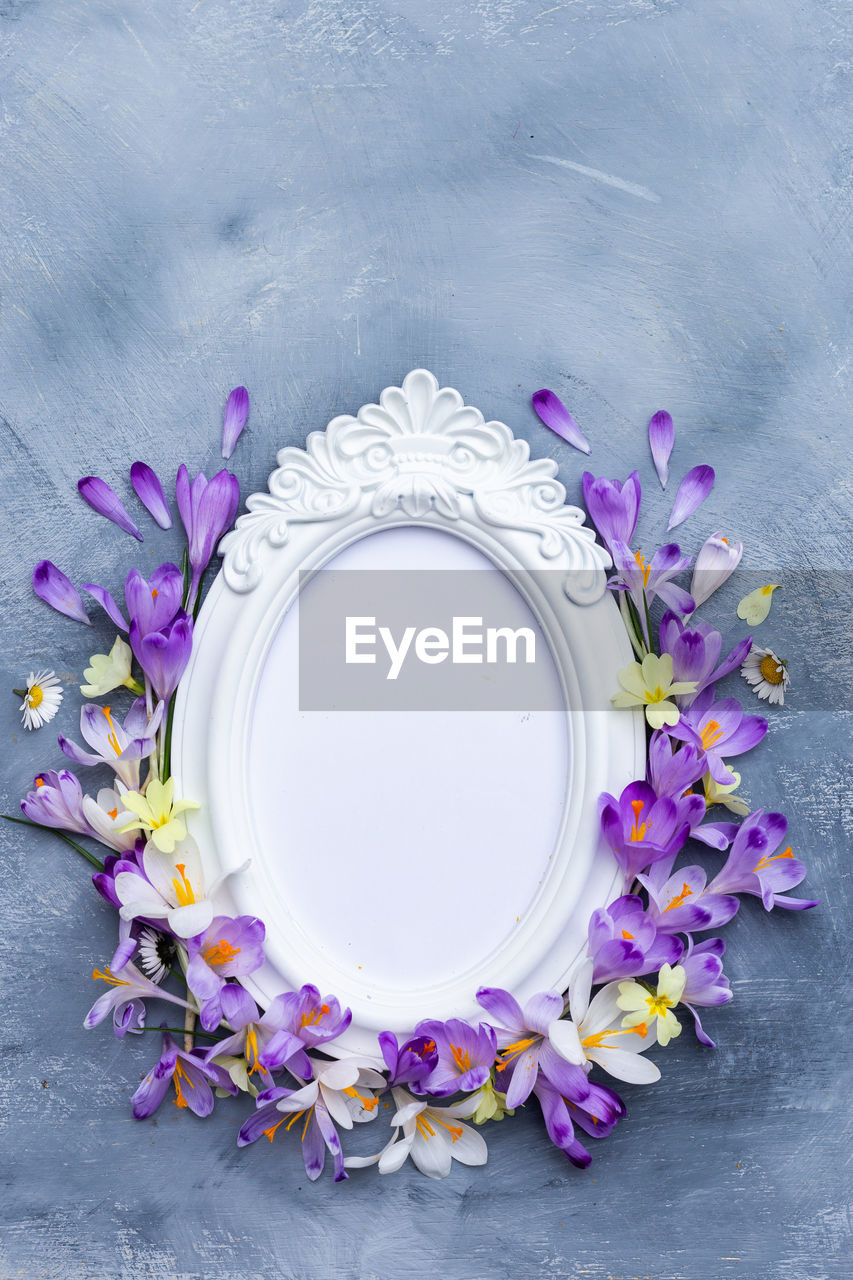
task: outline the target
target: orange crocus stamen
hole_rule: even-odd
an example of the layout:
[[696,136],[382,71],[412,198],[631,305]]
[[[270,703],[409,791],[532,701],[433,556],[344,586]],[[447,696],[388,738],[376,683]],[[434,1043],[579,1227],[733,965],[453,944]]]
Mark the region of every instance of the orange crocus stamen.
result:
[[225,939],[220,939],[217,943],[211,944],[203,953],[206,963],[213,967],[217,967],[231,962],[240,952],[241,948],[235,948]]
[[717,742],[723,735],[723,731],[717,721],[713,720],[709,720],[701,730],[701,741],[703,749],[707,750]]
[[450,1048],[453,1061],[460,1073],[464,1073],[469,1071],[471,1067],[470,1053],[458,1046],[451,1044]]
[[639,800],[635,800],[631,802],[631,808],[634,814],[634,822],[631,829],[630,838],[631,842],[637,842],[645,839],[646,833],[652,824],[648,822],[640,823],[639,819],[644,806],[644,802]]
[[782,853],[771,856],[764,856],[754,868],[754,872],[758,873],[760,870],[767,869],[772,862],[781,859],[792,859],[794,856],[791,846],[788,846]]
[[302,1015],[299,1024],[303,1027],[316,1025],[322,1017],[328,1015],[330,1011],[330,1006],[324,1003],[320,1005],[319,1011],[316,1009]]
[[102,711],[110,727],[111,731],[108,735],[107,740],[117,756],[121,754],[121,749],[119,745],[115,729],[114,723],[111,716],[111,706],[103,706]]
[[519,1056],[535,1043],[540,1037],[534,1035],[528,1038],[521,1039],[506,1046],[498,1056],[502,1069],[510,1062],[514,1059]]
[[687,883],[683,882],[681,893],[674,897],[667,905],[664,910],[666,911],[680,907],[689,896],[693,896],[693,891]]
[[378,1099],[374,1097],[366,1096],[361,1093],[353,1087],[346,1087],[341,1091],[346,1095],[360,1100],[365,1110],[369,1112],[373,1111],[378,1106]]
[[178,1108],[185,1108],[189,1105],[183,1095],[181,1081],[182,1079],[190,1089],[196,1088],[183,1066],[180,1056],[176,1061],[173,1077],[173,1081],[176,1093],[175,1104]]
[[128,981],[117,978],[109,967],[105,967],[107,971],[103,972],[97,969],[93,969],[92,976],[93,980],[102,979],[109,984],[114,986],[123,985],[131,985]]
[[646,563],[645,559],[639,550],[635,555],[635,560],[638,566],[641,570],[643,574],[644,586],[648,585],[650,573],[650,565]]

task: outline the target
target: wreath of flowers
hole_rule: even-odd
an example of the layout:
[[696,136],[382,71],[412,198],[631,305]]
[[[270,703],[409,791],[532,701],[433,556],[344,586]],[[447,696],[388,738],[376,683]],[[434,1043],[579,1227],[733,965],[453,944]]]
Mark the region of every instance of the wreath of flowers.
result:
[[[611,580],[637,661],[618,674],[617,707],[643,707],[649,730],[646,776],[599,801],[601,831],[623,874],[623,894],[590,916],[587,947],[565,992],[545,991],[520,1004],[509,991],[479,989],[482,1022],[423,1020],[403,1044],[390,1031],[379,1034],[380,1057],[346,1056],[333,1047],[352,1016],[337,999],[310,986],[277,996],[263,1013],[239,981],[263,964],[265,927],[257,917],[214,915],[217,883],[205,885],[201,857],[182,816],[199,805],[175,794],[169,757],[176,690],[188,663],[205,571],[239,507],[239,481],[225,469],[209,480],[180,466],[175,497],[186,540],[182,566],[164,563],[147,578],[131,568],[124,585],[125,610],[102,585],[82,585],[120,631],[109,653],[92,656],[81,690],[87,700],[79,718],[85,748],[59,734],[59,747],[77,766],[109,768],[113,784],[89,795],[70,769],[43,771],[22,803],[23,822],[53,829],[94,866],[93,884],[118,915],[118,945],[110,961],[91,976],[107,985],[83,1021],[91,1029],[111,1017],[116,1037],[161,1030],[162,1052],[131,1098],[134,1118],[149,1118],[170,1093],[176,1106],[207,1117],[217,1098],[244,1093],[256,1106],[240,1126],[236,1143],[299,1141],[309,1179],[320,1176],[328,1150],[338,1181],[356,1167],[376,1164],[382,1175],[397,1170],[410,1158],[430,1178],[449,1174],[453,1160],[476,1166],[488,1159],[482,1126],[511,1114],[535,1094],[549,1138],[575,1166],[590,1164],[585,1138],[604,1139],[626,1114],[623,1100],[595,1072],[633,1084],[651,1084],[662,1074],[648,1052],[680,1035],[687,1014],[702,1045],[713,1046],[698,1013],[732,1000],[717,930],[736,915],[740,894],[758,897],[766,908],[806,909],[818,903],[787,895],[807,874],[785,841],[787,822],[781,813],[751,809],[737,793],[741,778],[728,763],[763,740],[769,725],[731,697],[717,698],[717,681],[739,668],[759,697],[779,705],[788,685],[787,668],[771,649],[756,649],[748,636],[722,658],[722,635],[694,613],[739,565],[743,547],[714,532],[698,551],[689,592],[674,581],[691,563],[673,541],[648,556],[631,550],[642,496],[637,470],[623,483],[583,474],[585,506],[613,559]],[[48,560],[34,569],[33,589],[49,606],[82,623],[91,624],[76,586]],[[55,716],[63,695],[53,672],[38,672],[18,691],[25,727],[35,730]],[[88,476],[77,487],[91,507],[141,542],[142,534],[109,484]],[[151,467],[136,461],[129,472],[137,498],[163,530],[173,523],[162,485]],[[344,1156],[339,1131],[376,1118],[390,1112],[390,1133],[372,1157]],[[711,466],[689,470],[678,490],[668,528],[675,528],[697,510],[715,483]],[[590,447],[558,396],[544,389],[532,401],[543,423],[585,454]],[[665,488],[675,433],[669,413],[656,412],[649,425],[650,448],[660,482]],[[238,387],[226,402],[222,454],[228,460],[248,417],[248,392]],[[741,600],[737,614],[752,627],[766,619],[776,584],[768,584]],[[717,875],[678,862],[692,839],[722,855]],[[147,1026],[149,1000],[174,1005],[176,1026]],[[126,688],[135,698],[123,716],[114,709],[113,695]],[[97,841],[108,850],[102,860],[72,836]],[[707,821],[714,806],[741,820]]]

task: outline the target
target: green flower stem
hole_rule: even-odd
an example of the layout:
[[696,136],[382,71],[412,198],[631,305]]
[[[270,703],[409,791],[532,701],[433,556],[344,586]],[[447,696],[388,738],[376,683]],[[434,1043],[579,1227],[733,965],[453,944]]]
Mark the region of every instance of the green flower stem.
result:
[[[143,1031],[165,1031],[171,1034],[180,1036],[184,1035],[184,1028],[179,1028],[166,1026],[162,1027],[158,1026],[146,1026],[139,1029]],[[193,1035],[216,1041],[228,1038],[226,1036],[218,1036],[215,1034],[196,1029]]]
[[3,819],[11,822],[36,828],[54,834],[62,839],[73,848],[93,866],[100,872],[104,872],[104,864],[81,845],[74,841],[65,833],[55,828],[47,827],[41,824],[32,822],[26,819],[4,814],[0,814]]
[[176,692],[170,700],[165,725],[161,753],[161,779],[164,783],[171,775],[171,746],[176,697]]

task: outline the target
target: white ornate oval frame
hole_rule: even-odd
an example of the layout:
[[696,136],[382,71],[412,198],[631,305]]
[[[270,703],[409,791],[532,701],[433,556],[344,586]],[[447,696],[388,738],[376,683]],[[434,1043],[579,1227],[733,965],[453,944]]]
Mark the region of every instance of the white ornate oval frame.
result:
[[[610,562],[578,508],[566,505],[553,460],[530,460],[528,446],[500,422],[490,421],[424,370],[416,370],[354,416],[335,417],[325,431],[309,434],[306,450],[283,448],[265,494],[255,494],[220,549],[225,561],[200,614],[191,664],[178,692],[172,764],[180,794],[202,802],[190,825],[200,845],[209,881],[252,858],[252,870],[227,880],[215,902],[221,912],[258,914],[267,923],[266,964],[243,983],[264,1007],[280,992],[311,981],[353,1009],[353,1024],[338,1042],[342,1051],[375,1051],[378,1030],[406,1033],[423,1017],[478,1019],[475,991],[482,985],[503,986],[522,999],[540,989],[562,989],[583,945],[590,913],[616,893],[616,863],[600,843],[596,801],[603,790],[616,793],[645,770],[643,716],[607,708],[617,670],[633,659],[616,605],[605,590],[604,571]],[[562,827],[540,888],[510,936],[477,965],[416,1001],[404,990],[378,994],[351,971],[337,971],[293,918],[277,922],[265,917],[264,861],[248,796],[247,772],[253,707],[266,657],[282,618],[297,598],[301,571],[321,568],[346,547],[379,530],[415,525],[439,529],[467,541],[503,571],[558,570],[532,577],[528,603],[546,637],[564,690],[570,750]]]

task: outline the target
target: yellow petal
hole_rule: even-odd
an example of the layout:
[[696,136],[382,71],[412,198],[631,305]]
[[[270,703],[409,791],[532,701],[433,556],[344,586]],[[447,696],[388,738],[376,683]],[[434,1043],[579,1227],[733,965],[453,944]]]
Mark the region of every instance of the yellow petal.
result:
[[737,616],[752,626],[757,626],[766,619],[770,611],[772,599],[772,593],[783,584],[768,584],[751,592],[740,601],[737,607]]
[[661,729],[664,725],[673,726],[679,722],[680,714],[678,707],[672,702],[664,700],[656,703],[647,704],[645,710],[647,722],[654,729]]

